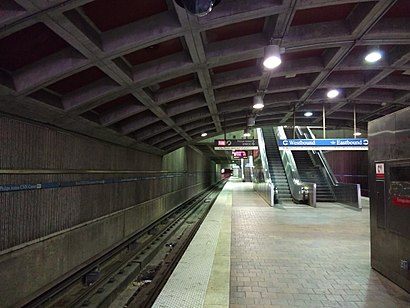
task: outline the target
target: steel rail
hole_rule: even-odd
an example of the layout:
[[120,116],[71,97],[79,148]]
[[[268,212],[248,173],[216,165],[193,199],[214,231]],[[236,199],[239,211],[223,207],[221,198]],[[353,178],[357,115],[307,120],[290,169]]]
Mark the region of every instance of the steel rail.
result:
[[[197,208],[201,206],[205,200],[209,199],[209,196],[215,193],[215,187],[205,193],[198,196],[189,202],[187,207],[180,213],[170,222],[161,229],[164,229],[151,239],[147,241],[139,251],[134,253],[130,256],[126,257],[125,259],[115,266],[107,273],[103,279],[99,279],[96,284],[95,284],[80,296],[68,305],[70,307],[77,307],[84,306],[84,303],[96,293],[100,287],[108,283],[111,278],[125,267],[131,262],[146,249],[150,246],[163,236],[163,233],[171,230],[171,228],[174,228],[174,234],[179,229],[190,216],[196,213]],[[100,303],[96,303],[92,302],[92,306],[99,306]],[[207,213],[210,207],[207,207]],[[201,221],[205,218],[203,217]]]
[[179,240],[180,244],[173,249],[171,253],[167,255],[163,263],[164,264],[149,285],[139,290],[135,296],[130,300],[128,302],[126,306],[132,308],[142,308],[151,307],[162,290],[170,276],[185,252],[189,245],[208,213],[212,205],[212,203],[202,214],[196,223],[190,226],[188,231],[185,232]]
[[[179,218],[184,216],[194,206],[191,204],[199,204],[200,200],[204,200],[217,188],[219,190],[220,182],[208,190],[183,203],[165,215],[153,222],[148,226],[137,232],[132,236],[108,252],[74,273],[66,279],[52,287],[34,299],[22,306],[25,307],[42,307],[47,306],[47,302],[55,301],[71,288],[78,285],[86,274],[90,272],[97,267],[103,267],[120,254],[127,251],[129,246],[158,226],[163,224],[162,231],[171,229],[173,225],[177,222]],[[161,234],[160,232],[157,236],[153,236],[143,244],[124,261],[111,268],[108,273],[103,273],[104,276],[98,279],[96,283],[89,287],[67,306],[74,307],[83,301],[93,293],[115,273],[134,259],[157,239]],[[176,214],[177,218],[169,219]],[[166,225],[162,222],[170,220]]]

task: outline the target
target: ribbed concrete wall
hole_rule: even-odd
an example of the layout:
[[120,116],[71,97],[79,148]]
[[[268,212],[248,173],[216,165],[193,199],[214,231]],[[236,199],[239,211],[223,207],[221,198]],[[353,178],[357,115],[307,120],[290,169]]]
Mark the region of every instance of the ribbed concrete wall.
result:
[[[47,170],[52,169],[111,170],[106,174],[16,174],[0,174],[0,185],[4,189],[0,193],[1,214],[0,222],[0,297],[4,306],[19,306],[48,286],[62,279],[95,257],[107,251],[117,243],[151,223],[176,206],[209,186],[215,177],[214,166],[206,157],[189,148],[182,148],[163,157],[140,152],[105,143],[8,118],[0,118],[0,168],[24,170],[31,169]],[[5,192],[4,188],[13,184],[17,187],[22,184],[39,183],[75,183],[93,180],[128,178],[138,176],[153,177],[129,182],[26,190]],[[117,170],[131,170],[139,173],[117,174]],[[164,173],[169,177],[161,177]]]

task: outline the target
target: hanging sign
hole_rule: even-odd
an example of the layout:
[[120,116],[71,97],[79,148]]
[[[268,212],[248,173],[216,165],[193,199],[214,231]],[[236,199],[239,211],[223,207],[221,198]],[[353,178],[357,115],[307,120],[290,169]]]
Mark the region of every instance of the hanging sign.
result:
[[368,139],[360,138],[355,139],[287,139],[279,140],[278,145],[280,150],[368,150]]
[[215,140],[214,143],[214,149],[217,150],[257,150],[258,148],[258,140],[256,139],[230,139],[228,140]]
[[242,159],[248,158],[248,152],[243,150],[235,150],[237,151],[233,151],[232,154],[233,159],[240,159],[244,158]]

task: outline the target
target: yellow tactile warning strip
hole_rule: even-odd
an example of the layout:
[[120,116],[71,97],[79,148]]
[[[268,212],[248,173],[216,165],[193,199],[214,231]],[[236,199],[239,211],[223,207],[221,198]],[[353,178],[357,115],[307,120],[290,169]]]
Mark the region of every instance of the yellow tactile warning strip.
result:
[[[216,201],[171,276],[161,292],[153,306],[155,308],[199,308],[204,306],[206,301],[207,307],[229,307],[229,295],[230,287],[229,283],[230,275],[230,224],[228,227],[226,222],[230,221],[230,209],[232,206],[232,190],[230,187],[231,183],[228,183],[218,197]],[[219,244],[219,240],[224,241]]]

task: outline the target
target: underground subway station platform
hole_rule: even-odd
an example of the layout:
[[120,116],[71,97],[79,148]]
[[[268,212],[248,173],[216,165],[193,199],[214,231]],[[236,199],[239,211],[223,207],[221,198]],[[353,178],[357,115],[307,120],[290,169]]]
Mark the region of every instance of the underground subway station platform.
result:
[[0,0],[0,307],[173,307],[177,308],[268,307],[337,307],[400,308],[410,306],[410,0],[404,0],[46,0]]

